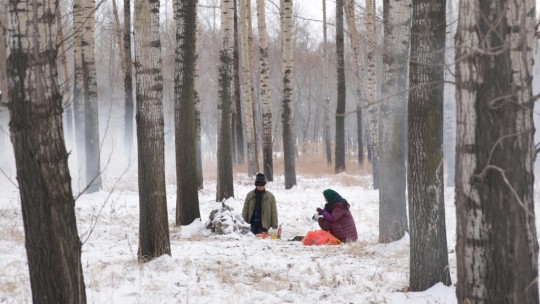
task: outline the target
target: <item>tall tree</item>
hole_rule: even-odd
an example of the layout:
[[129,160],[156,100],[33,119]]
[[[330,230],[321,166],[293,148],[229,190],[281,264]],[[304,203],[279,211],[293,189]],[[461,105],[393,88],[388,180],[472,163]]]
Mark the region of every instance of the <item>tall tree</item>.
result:
[[455,185],[456,138],[456,109],[455,86],[455,65],[454,61],[455,57],[455,50],[453,38],[455,37],[457,25],[457,11],[454,7],[453,2],[456,0],[447,0],[447,26],[446,35],[447,39],[446,54],[446,62],[444,92],[444,140],[443,138],[444,148],[443,152],[446,165],[446,187],[454,187]]
[[407,175],[410,229],[410,291],[424,291],[439,282],[450,285],[445,219],[443,173],[442,142],[443,90],[444,78],[445,18],[445,0],[412,0],[411,55],[409,81],[411,89],[408,102],[409,119],[408,124],[408,168]]
[[257,14],[258,20],[259,42],[260,77],[260,92],[262,99],[262,112],[263,146],[263,167],[264,173],[268,181],[273,181],[273,153],[272,130],[272,106],[270,92],[270,76],[268,62],[268,35],[266,27],[265,4],[265,0],[257,0]]
[[199,208],[198,189],[197,171],[196,140],[197,131],[196,124],[196,113],[195,74],[196,54],[197,0],[174,0],[174,5],[176,29],[175,68],[175,138],[177,190],[176,213],[176,225],[190,225],[194,220],[201,217]]
[[7,41],[6,37],[7,33],[8,17],[8,6],[6,1],[2,1],[0,4],[0,150],[4,151],[8,149],[7,144],[7,136],[9,135],[7,129],[9,123],[8,112],[9,112],[6,106],[8,99],[8,86],[6,65],[7,63],[7,47],[6,43]]
[[329,63],[328,54],[327,31],[326,4],[326,0],[322,0],[323,8],[323,67],[323,86],[325,102],[324,121],[325,127],[324,131],[325,141],[325,148],[327,164],[330,165],[332,161],[331,150],[332,140],[331,142],[330,125],[330,120],[329,115],[330,103],[328,81],[328,61]]
[[161,50],[159,7],[159,0],[135,0],[135,59],[136,81],[136,120],[137,128],[139,204],[140,208],[139,231],[139,244],[138,257],[139,261],[147,261],[165,254],[171,255],[168,225],[167,201],[165,184],[163,96],[163,86]]
[[384,73],[382,91],[383,101],[380,106],[380,118],[383,122],[379,128],[380,133],[379,174],[379,242],[385,243],[401,239],[407,229],[405,148],[406,135],[405,130],[406,122],[406,98],[408,62],[408,55],[410,32],[411,8],[411,0],[384,0],[384,30],[383,63]]
[[77,183],[81,191],[86,188],[84,176],[86,171],[85,150],[85,123],[84,106],[85,102],[84,97],[84,81],[82,71],[82,34],[84,22],[84,12],[81,4],[82,0],[73,0],[73,20],[74,30],[73,37],[74,43],[73,78],[73,102],[75,139],[77,156],[79,182]]
[[231,106],[232,110],[231,115],[231,129],[233,161],[238,164],[243,163],[245,159],[244,148],[244,142],[242,114],[242,101],[241,94],[240,71],[240,39],[239,28],[238,5],[238,0],[234,0],[234,30],[233,35],[234,39],[233,56],[233,80],[232,78],[233,86],[233,98]]
[[534,175],[533,170],[535,155],[534,139],[532,81],[533,55],[532,51],[535,40],[535,0],[511,1],[477,1],[461,1],[459,5],[459,20],[455,44],[456,51],[457,143],[456,167],[457,261],[457,293],[458,303],[539,303],[538,280],[538,245],[534,204]]
[[95,0],[81,1],[83,14],[83,21],[81,37],[82,74],[84,82],[84,109],[85,145],[86,175],[87,193],[99,191],[101,187],[100,150],[99,130],[98,109],[97,83],[94,51],[95,45],[94,28],[95,30]]
[[71,101],[69,99],[69,91],[70,93],[69,84],[69,77],[67,59],[65,44],[66,44],[63,30],[62,15],[62,9],[61,2],[58,2],[57,7],[55,14],[57,30],[57,36],[59,48],[58,61],[62,68],[63,76],[59,86],[61,91],[62,96],[64,97],[63,104],[65,111],[64,115],[66,124],[66,131],[67,140],[71,142],[73,139],[73,109]]
[[11,116],[10,129],[15,156],[25,235],[25,239],[33,303],[86,303],[85,288],[81,263],[81,245],[76,224],[74,199],[71,187],[71,179],[68,167],[68,154],[65,147],[62,118],[62,98],[57,82],[57,36],[55,13],[57,4],[54,0],[36,1],[9,0],[10,27],[8,33],[9,56],[7,60],[7,70],[9,81],[9,108]]
[[337,92],[337,97],[335,131],[335,172],[340,173],[345,171],[345,120],[346,98],[346,92],[344,58],[344,31],[343,0],[336,0],[336,56]]
[[293,45],[293,0],[281,0],[282,38],[283,66],[283,88],[282,111],[282,121],[283,129],[282,133],[283,139],[285,179],[285,188],[289,189],[296,185],[296,174],[295,163],[296,149],[294,129],[294,107],[292,98],[293,88],[293,62],[294,58]]
[[218,70],[219,76],[218,117],[218,144],[217,149],[218,161],[218,165],[217,169],[218,173],[217,183],[216,200],[219,201],[234,196],[231,147],[231,107],[232,99],[231,88],[233,57],[233,52],[234,0],[221,0],[221,24],[222,42],[220,52],[220,61]]
[[241,46],[242,54],[241,59],[242,63],[243,91],[243,95],[245,106],[245,120],[244,118],[246,132],[247,142],[248,176],[255,176],[259,170],[258,162],[256,137],[255,134],[254,114],[253,106],[254,104],[252,96],[252,79],[251,75],[252,73],[249,53],[248,32],[248,24],[249,20],[248,18],[246,0],[239,0],[241,35],[240,33],[241,41]]
[[124,19],[123,42],[124,78],[125,109],[124,120],[124,148],[130,158],[133,144],[134,99],[133,98],[133,74],[131,48],[131,0],[124,0]]
[[364,75],[366,73],[361,73],[362,65],[361,66],[362,59],[358,32],[356,24],[355,11],[354,7],[355,3],[353,0],[345,0],[345,13],[350,41],[353,50],[354,60],[354,71],[356,83],[357,112],[356,110],[357,117],[358,161],[360,165],[364,165],[364,154],[363,135],[362,110],[363,106],[366,102],[365,89],[365,83],[366,83]]
[[367,78],[368,86],[367,90],[368,108],[368,126],[370,146],[371,157],[373,177],[373,188],[378,190],[379,186],[378,144],[378,130],[379,126],[378,117],[379,107],[376,101],[376,74],[375,63],[376,59],[375,48],[375,0],[366,0],[366,24],[368,52]]

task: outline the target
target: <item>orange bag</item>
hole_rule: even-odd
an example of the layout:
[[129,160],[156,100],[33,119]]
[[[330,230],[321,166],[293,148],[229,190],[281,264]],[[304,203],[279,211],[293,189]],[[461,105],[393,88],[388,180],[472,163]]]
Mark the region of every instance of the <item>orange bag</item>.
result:
[[301,242],[305,245],[320,245],[324,244],[335,245],[341,244],[341,241],[335,237],[329,232],[324,230],[317,230],[313,231],[309,231]]

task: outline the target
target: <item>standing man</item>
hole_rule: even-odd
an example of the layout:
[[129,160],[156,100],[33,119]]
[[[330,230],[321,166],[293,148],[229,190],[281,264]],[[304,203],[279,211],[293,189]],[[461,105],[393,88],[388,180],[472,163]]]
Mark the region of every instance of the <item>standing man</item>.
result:
[[273,194],[269,191],[265,190],[266,179],[264,174],[259,173],[256,175],[255,184],[256,188],[248,193],[246,197],[242,213],[243,218],[246,222],[251,224],[251,230],[253,234],[259,234],[263,232],[267,232],[269,228],[278,228],[278,216],[275,198]]

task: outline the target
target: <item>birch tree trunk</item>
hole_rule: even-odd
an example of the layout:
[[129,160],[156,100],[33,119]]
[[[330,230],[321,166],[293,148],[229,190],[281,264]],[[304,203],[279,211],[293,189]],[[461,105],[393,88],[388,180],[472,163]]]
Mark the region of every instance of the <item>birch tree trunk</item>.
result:
[[343,0],[336,0],[336,52],[337,96],[336,114],[335,145],[335,173],[340,173],[345,171],[345,120],[346,98],[346,92],[344,58],[344,35]]
[[233,70],[233,89],[232,116],[232,125],[231,133],[232,137],[233,159],[235,163],[242,164],[245,160],[244,131],[242,117],[242,103],[241,94],[240,71],[240,44],[238,8],[238,0],[234,0],[234,33]]
[[123,42],[124,76],[125,111],[124,118],[124,148],[126,152],[128,152],[129,159],[131,159],[131,152],[133,149],[133,132],[134,110],[133,87],[133,77],[131,37],[131,13],[130,0],[124,0],[124,21]]
[[424,291],[439,282],[451,285],[449,270],[445,220],[442,145],[442,134],[444,70],[445,30],[445,0],[412,0],[413,13],[411,35],[410,87],[409,102],[408,135],[409,139],[407,177],[410,225],[410,291]]
[[219,75],[218,118],[218,145],[217,149],[218,157],[218,165],[217,169],[218,173],[217,183],[216,200],[219,202],[230,197],[234,197],[231,145],[231,106],[232,100],[231,87],[233,63],[233,45],[234,39],[233,35],[234,19],[234,0],[221,0],[221,23],[222,43],[220,51],[220,61],[218,71]]
[[254,113],[253,107],[254,103],[252,97],[251,68],[249,52],[248,35],[248,23],[249,21],[247,17],[246,0],[239,0],[241,36],[242,54],[241,58],[242,64],[243,88],[243,95],[245,103],[245,125],[247,141],[248,176],[255,176],[259,171],[256,143],[254,119],[253,113]]
[[328,165],[332,163],[331,145],[332,145],[330,130],[330,122],[329,115],[330,103],[328,83],[328,53],[327,32],[326,9],[326,0],[322,0],[323,8],[323,57],[324,62],[323,71],[323,87],[325,100],[324,103],[324,113],[325,133],[324,131],[325,139],[325,148],[327,163]]
[[296,143],[294,129],[294,107],[292,98],[293,88],[293,61],[294,57],[293,46],[293,0],[282,0],[281,14],[282,14],[282,32],[283,72],[283,90],[282,111],[283,139],[285,179],[285,189],[289,189],[296,185],[296,173],[295,169]]
[[84,106],[85,102],[84,93],[84,83],[82,67],[82,36],[84,20],[84,12],[81,4],[82,0],[73,0],[74,44],[74,56],[73,105],[74,116],[75,138],[78,168],[78,187],[81,192],[86,188],[85,179],[86,174],[85,139],[85,123]]
[[99,125],[98,116],[98,103],[95,58],[94,54],[95,42],[94,32],[95,26],[95,0],[87,0],[82,2],[82,8],[84,16],[81,39],[82,52],[82,73],[84,81],[84,112],[85,118],[84,122],[85,132],[85,143],[86,175],[87,193],[91,193],[99,191],[101,187],[100,150]]
[[446,187],[455,187],[455,177],[456,145],[456,109],[455,86],[455,66],[454,62],[455,56],[455,48],[453,39],[456,34],[457,16],[455,8],[454,10],[453,0],[447,0],[447,14],[448,18],[447,25],[447,39],[446,56],[447,68],[445,71],[445,75],[444,94],[445,98],[444,103],[444,157],[446,164]]
[[407,229],[406,198],[406,171],[405,162],[406,120],[407,76],[411,13],[411,0],[384,0],[384,27],[383,66],[384,70],[380,118],[382,122],[379,127],[380,132],[379,175],[380,184],[379,193],[379,242],[386,243],[399,240],[403,237]]
[[356,22],[354,6],[354,0],[345,0],[345,5],[344,5],[348,31],[351,44],[353,51],[355,65],[354,70],[356,85],[357,111],[357,127],[358,149],[358,161],[361,166],[364,164],[364,155],[363,136],[362,111],[363,105],[367,103],[365,92],[366,83],[364,73],[361,73],[362,67],[361,62],[364,62],[360,48],[359,37]]
[[68,144],[72,142],[73,138],[73,110],[72,103],[69,99],[70,94],[69,83],[69,76],[67,64],[66,48],[65,47],[66,42],[63,31],[62,16],[62,11],[61,2],[58,2],[57,7],[55,12],[57,31],[57,42],[59,46],[58,62],[62,68],[62,74],[63,76],[59,86],[61,93],[64,98],[62,104],[65,111],[64,115],[66,124],[66,139],[68,140]]
[[10,129],[17,169],[17,174],[23,218],[25,241],[33,303],[86,303],[85,288],[81,263],[81,243],[77,230],[74,198],[71,186],[71,179],[68,167],[68,154],[65,147],[62,118],[62,97],[57,84],[57,33],[55,17],[57,2],[52,0],[42,1],[39,6],[33,1],[9,0],[10,27],[8,33],[9,56],[7,60],[7,75],[9,79],[9,108],[11,116]]
[[534,178],[533,167],[535,158],[532,91],[533,45],[535,39],[535,0],[495,1],[461,1],[459,5],[459,20],[456,39],[457,152],[456,158],[457,272],[457,303],[539,303],[538,282],[538,245],[534,204]]
[[176,213],[176,226],[189,225],[196,219],[201,217],[199,208],[198,189],[197,171],[196,140],[197,130],[196,126],[195,87],[196,39],[197,17],[197,0],[175,0],[173,4],[175,13],[176,27],[175,90],[175,138],[177,190]]
[[262,102],[263,148],[263,163],[264,173],[268,181],[273,181],[273,164],[272,119],[272,109],[270,81],[270,76],[268,64],[268,35],[266,27],[265,4],[265,0],[257,0],[257,13],[258,21],[259,41],[260,81]]
[[165,170],[163,100],[163,78],[161,72],[162,67],[159,13],[159,0],[135,0],[135,59],[136,81],[136,118],[137,128],[139,204],[140,208],[139,229],[139,244],[138,257],[139,261],[145,262],[165,254],[171,255],[168,225],[167,200],[165,182]]
[[368,127],[370,144],[372,168],[373,172],[373,189],[379,189],[379,176],[378,153],[378,127],[379,129],[378,117],[379,107],[376,101],[376,89],[375,50],[375,18],[374,14],[375,8],[375,0],[366,0],[366,19],[368,54],[367,78],[368,86],[367,92],[368,120]]

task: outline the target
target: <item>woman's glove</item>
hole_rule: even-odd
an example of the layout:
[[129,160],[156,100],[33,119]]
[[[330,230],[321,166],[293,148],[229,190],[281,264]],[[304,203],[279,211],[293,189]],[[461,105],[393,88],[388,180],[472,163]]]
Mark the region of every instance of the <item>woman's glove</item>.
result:
[[331,216],[329,212],[325,210],[322,210],[321,216],[322,215],[324,219],[329,220],[331,219]]
[[317,213],[320,215],[323,215],[321,214],[325,211],[324,210],[320,208],[316,208]]

